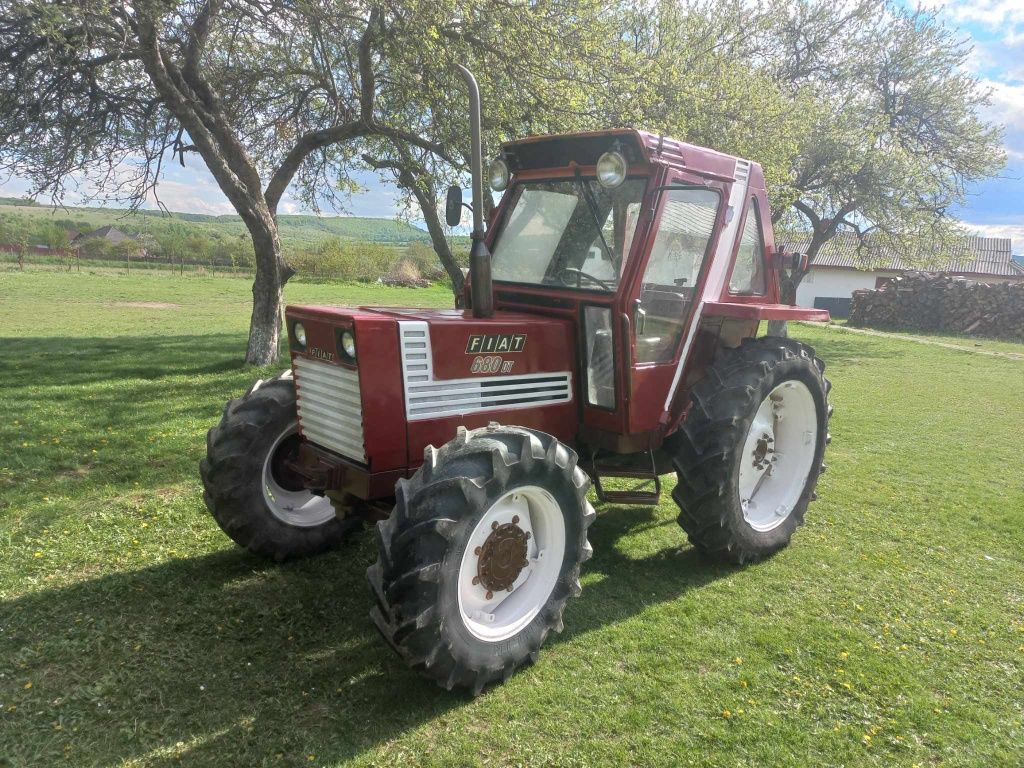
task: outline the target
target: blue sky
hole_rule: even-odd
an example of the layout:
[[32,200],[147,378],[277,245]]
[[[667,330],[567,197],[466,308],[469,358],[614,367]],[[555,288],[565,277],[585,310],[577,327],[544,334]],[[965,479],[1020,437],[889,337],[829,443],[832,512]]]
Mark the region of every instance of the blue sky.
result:
[[992,104],[984,116],[1006,127],[1004,146],[1008,156],[1006,165],[997,177],[978,184],[972,189],[968,203],[954,212],[969,228],[992,237],[1012,237],[1014,253],[1024,253],[1024,0],[958,0],[940,7],[943,16],[971,37],[974,48],[970,63],[971,70],[991,90]]
[[[972,232],[988,236],[1013,238],[1014,253],[1024,254],[1024,0],[955,0],[939,7],[943,18],[969,36],[974,48],[968,67],[992,92],[992,105],[983,116],[1006,127],[1005,146],[1008,157],[1007,164],[997,177],[978,184],[970,190],[969,201],[953,212]],[[169,210],[203,213],[233,213],[232,208],[200,161],[192,158],[185,168],[172,163],[159,187],[160,199]],[[353,215],[392,218],[398,213],[399,194],[394,185],[382,182],[372,174],[367,173],[357,177],[364,187],[362,194],[353,195],[345,212]],[[22,195],[29,185],[21,179],[11,179],[0,185],[0,195]],[[280,208],[281,213],[303,212],[295,200],[286,196]],[[68,205],[77,201],[69,197]]]

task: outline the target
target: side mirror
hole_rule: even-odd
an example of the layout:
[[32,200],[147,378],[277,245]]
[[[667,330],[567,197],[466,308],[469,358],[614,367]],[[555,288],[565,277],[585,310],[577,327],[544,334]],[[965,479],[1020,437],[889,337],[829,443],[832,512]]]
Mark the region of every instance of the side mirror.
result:
[[448,188],[446,198],[446,221],[449,226],[457,226],[461,222],[463,202],[461,188],[453,185]]
[[783,269],[788,270],[798,270],[802,272],[806,272],[809,266],[809,258],[807,254],[796,252],[786,252],[778,250],[774,253],[773,260],[773,267],[777,270]]

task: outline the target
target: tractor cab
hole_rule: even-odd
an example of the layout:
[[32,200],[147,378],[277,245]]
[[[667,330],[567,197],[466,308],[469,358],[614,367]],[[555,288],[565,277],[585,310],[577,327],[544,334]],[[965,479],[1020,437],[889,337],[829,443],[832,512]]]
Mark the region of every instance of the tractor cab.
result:
[[[566,600],[580,593],[580,568],[592,553],[586,532],[596,517],[588,494],[592,483],[599,501],[656,505],[662,475],[675,470],[679,523],[701,554],[738,563],[765,558],[788,544],[813,498],[828,436],[829,384],[815,350],[792,339],[758,335],[760,320],[828,318],[827,312],[779,305],[778,269],[798,257],[775,252],[762,170],[758,164],[634,129],[536,137],[506,144],[488,170],[492,188],[502,193],[485,232],[479,96],[472,74],[458,68],[470,89],[474,219],[467,289],[454,309],[316,306],[287,307],[291,369],[227,404],[221,421],[209,433],[201,469],[208,508],[226,533],[250,551],[276,559],[316,554],[339,544],[368,522],[376,522],[378,560],[367,570],[376,628],[410,666],[446,688],[465,687],[476,693],[533,660],[551,630],[560,631]],[[463,204],[458,189],[449,192],[448,222],[458,222]]]
[[534,137],[505,145],[488,172],[492,189],[504,193],[492,216],[488,234],[495,307],[565,318],[574,324],[578,338],[580,436],[583,441],[620,454],[651,450],[678,425],[689,386],[701,377],[719,346],[736,347],[743,338],[754,336],[761,318],[825,318],[825,313],[780,306],[777,264],[762,168],[756,163],[636,130],[616,130],[584,134]]

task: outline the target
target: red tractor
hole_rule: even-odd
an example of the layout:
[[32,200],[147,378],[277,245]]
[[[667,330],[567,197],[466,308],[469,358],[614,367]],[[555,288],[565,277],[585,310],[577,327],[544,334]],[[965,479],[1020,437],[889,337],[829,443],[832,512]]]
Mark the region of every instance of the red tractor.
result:
[[[286,310],[292,369],[228,403],[201,466],[207,506],[227,535],[252,552],[279,560],[323,552],[366,522],[375,520],[379,558],[366,572],[375,600],[370,617],[407,664],[446,687],[481,689],[535,658],[550,630],[560,631],[566,599],[580,594],[579,568],[592,555],[586,532],[596,516],[587,496],[592,482],[599,501],[654,505],[660,496],[660,476],[675,470],[679,523],[700,552],[740,564],[765,557],[787,545],[814,494],[828,437],[829,383],[812,348],[785,338],[757,335],[761,320],[828,320],[828,313],[779,304],[779,272],[801,256],[775,250],[762,171],[759,164],[656,135],[625,129],[524,139],[506,144],[489,168],[490,186],[503,193],[484,234],[478,98],[472,77],[465,73],[472,95],[474,228],[465,309],[432,310],[371,307],[291,306]],[[448,220],[457,222],[463,205],[455,188],[448,199]]]

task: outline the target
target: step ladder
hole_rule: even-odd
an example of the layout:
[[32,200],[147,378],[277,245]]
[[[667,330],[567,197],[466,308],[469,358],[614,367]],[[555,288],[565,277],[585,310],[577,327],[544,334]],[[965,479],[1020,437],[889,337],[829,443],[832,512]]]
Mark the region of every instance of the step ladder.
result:
[[[653,449],[647,452],[650,462],[650,469],[632,467],[618,466],[611,464],[600,464],[598,460],[598,452],[596,449],[591,455],[590,473],[598,500],[604,503],[655,506],[660,501],[661,487],[660,478],[657,472]],[[605,488],[602,484],[602,479],[617,478],[634,479],[640,481],[634,487],[624,490],[614,490]]]

